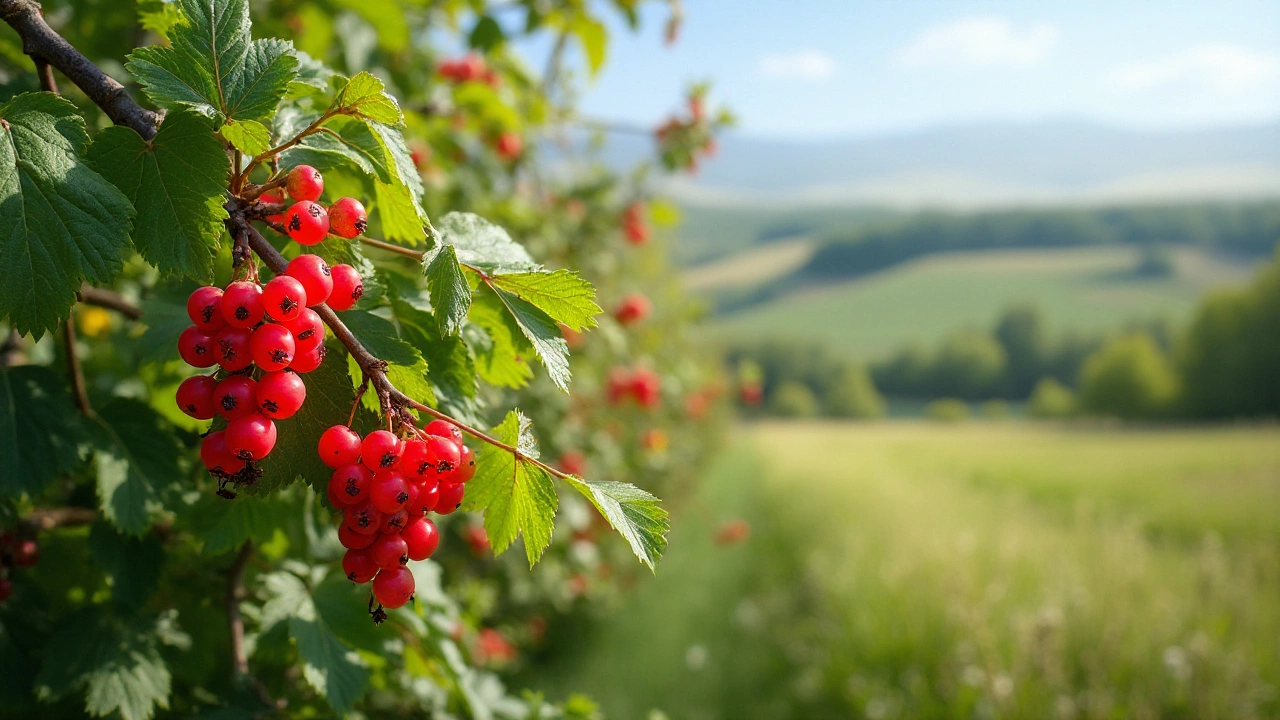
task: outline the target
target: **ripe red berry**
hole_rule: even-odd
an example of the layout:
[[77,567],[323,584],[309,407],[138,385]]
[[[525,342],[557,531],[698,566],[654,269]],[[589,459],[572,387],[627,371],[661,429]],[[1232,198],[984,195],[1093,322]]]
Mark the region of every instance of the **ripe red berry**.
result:
[[429,464],[426,460],[426,444],[423,440],[414,438],[404,441],[399,467],[412,482],[420,482],[427,479],[427,474],[429,470]]
[[218,384],[213,397],[217,412],[229,421],[257,412],[257,401],[256,397],[257,383],[251,378],[241,375],[233,375],[226,378]]
[[469,481],[474,477],[476,470],[474,452],[471,448],[464,445],[461,449],[459,464],[451,479],[455,482],[461,484]]
[[434,510],[438,514],[445,515],[450,514],[456,510],[461,504],[464,494],[464,486],[460,484],[442,483],[439,487],[439,499]]
[[207,470],[216,477],[230,477],[244,468],[245,462],[235,457],[225,445],[225,431],[216,431],[210,433],[203,438],[200,450],[201,459]]
[[289,368],[299,373],[306,373],[315,370],[323,361],[326,355],[326,347],[323,345],[319,345],[312,349],[305,351],[298,351]]
[[217,363],[218,359],[214,337],[195,326],[190,326],[181,333],[178,342],[178,350],[181,357],[187,364],[199,368],[207,368]]
[[286,213],[285,229],[290,237],[300,244],[308,246],[317,244],[324,240],[329,230],[329,220],[327,212],[321,205],[311,201],[305,200],[296,203],[290,207]]
[[[310,254],[304,254],[292,259],[286,269],[285,274],[299,281],[304,288],[308,307],[320,304],[327,300],[332,291],[333,285],[330,268],[326,261],[318,255]],[[330,222],[332,226],[333,219],[331,214]]]
[[[262,203],[270,205],[279,205],[285,203],[285,198],[283,193],[264,193],[258,197]],[[285,221],[285,214],[282,212],[266,216],[266,221],[273,224],[282,225]]]
[[229,325],[239,328],[251,328],[262,321],[265,310],[262,300],[262,288],[254,282],[238,281],[230,284],[224,292],[219,305],[224,318]]
[[350,309],[362,296],[364,292],[363,282],[358,272],[351,265],[341,264],[331,267],[331,274],[333,281],[333,290],[327,302],[330,308],[336,311],[344,311]]
[[629,325],[645,320],[652,312],[652,305],[646,296],[636,293],[625,295],[614,314],[616,320],[623,325]]
[[228,372],[235,372],[249,367],[253,361],[251,350],[251,342],[253,330],[228,326],[219,331],[215,338],[215,353],[218,365]]
[[303,405],[306,395],[306,387],[302,379],[295,372],[285,371],[269,372],[263,375],[258,382],[257,393],[258,409],[266,416],[273,419],[286,419],[293,416]]
[[392,468],[396,466],[403,450],[400,440],[391,432],[384,430],[379,430],[368,434],[362,442],[361,459],[365,466],[375,471]]
[[297,352],[311,351],[323,343],[326,333],[324,324],[319,315],[313,310],[305,307],[294,321],[281,323],[293,333]]
[[191,294],[187,302],[187,312],[192,321],[197,327],[206,332],[212,332],[222,327],[226,322],[221,313],[220,305],[223,291],[217,287],[205,286],[197,289]]
[[365,502],[368,498],[374,474],[361,464],[352,464],[340,467],[332,474],[329,485],[330,489],[336,487],[341,501],[338,506],[350,506]]
[[323,191],[324,184],[322,174],[314,167],[307,165],[298,165],[289,172],[286,179],[286,190],[292,199],[302,201],[313,201],[319,198]]
[[[401,532],[409,521],[411,517],[406,509],[402,509],[392,514],[386,515],[380,528],[380,532],[386,534],[397,534]],[[410,502],[412,502],[414,494],[412,486],[410,487]]]
[[253,330],[250,340],[250,355],[254,363],[261,369],[268,372],[276,372],[288,367],[297,353],[293,335],[286,327],[276,324],[264,324]]
[[363,584],[372,580],[380,568],[373,558],[371,549],[350,549],[343,555],[342,566],[344,573],[349,580],[358,584]]
[[451,438],[428,435],[425,439],[424,466],[419,466],[427,479],[442,482],[451,481],[452,476],[459,466],[461,456],[458,443],[454,442]]
[[408,549],[405,541],[398,532],[392,534],[380,534],[367,550],[372,559],[381,569],[396,569],[408,563]]
[[186,379],[179,386],[176,393],[176,400],[179,407],[184,413],[198,420],[208,420],[215,416],[217,412],[214,400],[216,389],[219,383],[214,377],[197,375]]
[[406,567],[399,567],[394,569],[383,569],[373,580],[373,594],[375,598],[384,608],[393,609],[403,606],[412,598],[415,590],[415,582],[411,571]]
[[359,463],[362,444],[362,440],[359,434],[347,426],[341,425],[334,425],[323,432],[318,441],[318,453],[322,461],[327,465],[335,468]]
[[235,455],[244,460],[260,460],[272,451],[277,438],[276,424],[269,418],[257,412],[235,419],[229,423],[225,431],[227,448]]
[[356,532],[350,528],[343,521],[338,528],[338,538],[343,547],[350,549],[363,549],[368,547],[373,543],[376,538],[376,534],[363,534]]
[[29,567],[34,565],[38,562],[39,556],[39,548],[36,541],[29,539],[19,541],[11,552],[10,558],[15,567]]
[[436,419],[427,424],[423,430],[424,434],[450,438],[460,445],[463,441],[463,435],[461,429],[457,426],[445,420],[440,419]]
[[365,208],[358,200],[348,197],[343,197],[329,207],[330,230],[341,237],[348,239],[354,238],[366,231],[367,227],[367,214]]
[[268,282],[263,288],[262,299],[266,315],[277,322],[289,322],[297,319],[302,311],[307,305],[307,298],[304,286],[298,279],[287,275],[278,275]]
[[433,510],[437,507],[439,500],[439,485],[432,482],[415,486],[416,493],[407,506],[414,516],[421,516]]
[[383,517],[382,513],[375,509],[366,501],[347,508],[344,512],[344,521],[351,530],[359,534],[370,535],[377,533],[380,528]]
[[376,471],[370,490],[369,499],[370,504],[384,514],[394,514],[403,508],[410,498],[409,484],[402,474],[393,469]]
[[417,518],[410,521],[401,532],[401,536],[406,543],[409,560],[419,561],[427,559],[434,553],[439,544],[439,531],[431,520],[424,518]]
[[513,161],[519,158],[523,151],[523,141],[520,135],[513,132],[508,131],[502,133],[498,138],[495,145],[495,150],[502,159],[508,161]]

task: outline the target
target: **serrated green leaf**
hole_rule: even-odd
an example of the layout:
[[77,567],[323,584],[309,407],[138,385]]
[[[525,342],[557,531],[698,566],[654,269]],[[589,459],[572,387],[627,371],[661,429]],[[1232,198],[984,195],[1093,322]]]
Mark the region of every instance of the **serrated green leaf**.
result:
[[382,234],[388,239],[405,242],[410,246],[417,246],[426,236],[421,218],[408,189],[401,185],[384,183],[376,180],[374,212],[376,212]]
[[158,537],[153,532],[139,538],[124,535],[116,531],[110,524],[99,521],[90,528],[89,543],[98,565],[110,580],[113,600],[128,609],[138,608],[149,599],[157,587],[164,558],[164,550]]
[[137,79],[153,102],[164,107],[186,106],[207,115],[240,120],[265,120],[271,117],[297,72],[298,62],[290,42],[276,39],[251,40],[248,0],[176,0],[182,12],[182,22],[169,30],[171,46],[139,48],[130,55],[126,67]]
[[422,360],[421,356],[415,348],[401,339],[394,323],[387,319],[369,312],[360,310],[353,310],[342,313],[341,318],[348,328],[373,355],[392,364],[413,365]]
[[653,570],[667,547],[666,535],[670,528],[667,512],[661,506],[658,498],[630,484],[617,482],[592,482],[574,478],[566,481],[590,501],[615,530],[625,538],[639,560]]
[[[394,180],[381,140],[371,131],[369,123],[357,118],[340,116],[328,120],[319,132],[307,136],[296,146],[281,154],[281,164],[286,167],[308,164],[323,170],[344,167],[352,167],[385,183],[390,183]],[[291,137],[319,116],[301,116],[287,123],[285,129],[279,131],[279,135]]]
[[499,288],[490,288],[499,298],[513,317],[520,331],[531,345],[546,369],[553,383],[567,393],[571,375],[569,361],[568,346],[559,328],[553,319],[537,307],[513,294]]
[[595,288],[575,272],[561,269],[551,273],[516,273],[493,276],[491,283],[496,286],[535,306],[555,321],[578,331],[596,326],[595,316],[602,312],[601,308],[595,303]]
[[120,190],[137,209],[133,241],[139,253],[165,275],[187,276],[202,282],[212,281],[214,258],[224,231],[222,222],[228,215],[223,205],[230,165],[224,148],[214,135],[212,121],[192,112],[177,110],[168,113],[152,142],[145,141],[132,129],[121,126],[108,127],[99,132],[87,155],[98,170]]
[[437,244],[424,258],[424,263],[430,263],[445,244],[453,246],[459,263],[482,270],[488,274],[519,273],[537,270],[538,266],[525,248],[510,237],[506,230],[475,214],[460,212],[452,212],[445,215],[434,225],[438,238]]
[[523,387],[533,376],[527,357],[534,352],[532,346],[524,336],[514,319],[494,292],[487,289],[474,295],[468,314],[468,319],[484,332],[489,341],[488,346],[476,346],[476,371],[485,382],[500,387],[515,389]]
[[180,22],[182,17],[180,11],[174,3],[163,0],[140,0],[137,5],[138,21],[140,26],[162,38],[166,38],[169,31],[174,25]]
[[395,178],[392,186],[407,191],[412,209],[418,221],[419,235],[405,238],[416,240],[426,236],[422,229],[431,225],[423,205],[425,190],[422,180],[402,132],[399,128],[376,122],[368,122],[370,129],[380,140],[384,149],[386,163]]
[[368,72],[361,72],[351,78],[338,94],[333,107],[341,113],[356,115],[389,125],[399,125],[403,120],[403,115],[396,100],[386,92],[383,82]]
[[477,387],[474,359],[461,336],[443,336],[428,307],[418,299],[395,295],[392,299],[392,307],[403,338],[421,352],[427,364],[429,381],[437,402],[456,418],[459,412],[466,409],[465,400],[475,398]]
[[426,284],[433,304],[435,318],[442,333],[446,335],[456,335],[466,318],[471,302],[471,291],[459,265],[455,249],[453,245],[442,245],[433,255],[430,261],[425,263]]
[[249,156],[256,156],[269,150],[271,146],[271,137],[269,129],[261,123],[253,120],[228,120],[219,130],[220,134],[237,149]]
[[158,648],[157,619],[143,617],[131,623],[123,623],[94,609],[63,619],[59,630],[45,648],[43,664],[37,678],[38,695],[45,700],[59,698],[73,690],[84,689],[86,693],[85,708],[89,715],[101,717],[118,711],[124,720],[147,720],[154,716],[157,708],[168,709],[171,677]]
[[78,444],[86,437],[80,416],[76,413],[65,383],[60,376],[46,368],[38,366],[0,368],[0,495],[13,497],[24,493],[35,494],[45,487],[58,473],[71,471],[79,462]]
[[174,359],[173,350],[182,331],[192,323],[186,311],[186,300],[197,285],[188,281],[180,282],[164,282],[157,285],[153,294],[141,303],[143,313],[142,322],[147,328],[135,344],[139,360],[145,363],[158,363],[169,362]]
[[551,474],[529,459],[538,457],[536,442],[531,431],[531,421],[517,410],[512,410],[502,424],[491,430],[491,435],[502,442],[518,449],[521,456],[494,446],[486,446],[478,453],[476,475],[468,485],[463,510],[483,512],[485,529],[495,554],[501,554],[523,533],[527,559],[532,568],[550,543],[558,501]]
[[246,541],[251,540],[260,544],[271,540],[277,530],[287,528],[295,522],[300,513],[300,505],[286,493],[276,492],[264,497],[245,495],[231,500],[207,494],[192,508],[191,515],[196,537],[203,542],[202,552],[207,555],[218,555],[238,548]]
[[103,515],[125,534],[138,535],[147,529],[153,516],[160,509],[162,488],[178,479],[180,471],[178,463],[181,447],[172,433],[172,426],[150,406],[133,399],[117,398],[99,411],[96,423],[92,426],[97,470],[97,490]]
[[593,77],[602,69],[607,55],[608,33],[603,23],[585,14],[578,14],[572,23],[571,30],[581,43],[584,54],[587,59],[590,73]]
[[66,317],[83,282],[108,283],[122,268],[122,254],[127,250],[133,206],[116,187],[80,160],[88,141],[84,122],[73,104],[51,93],[30,93],[17,96],[0,109],[0,256],[5,258],[4,282],[0,283],[0,311],[20,333],[39,335],[56,327],[60,318]]

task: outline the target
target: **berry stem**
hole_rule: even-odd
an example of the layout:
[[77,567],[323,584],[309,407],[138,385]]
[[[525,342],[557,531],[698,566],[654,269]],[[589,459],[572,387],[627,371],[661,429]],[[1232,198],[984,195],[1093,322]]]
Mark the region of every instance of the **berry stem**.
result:
[[254,158],[236,178],[241,186],[244,182],[261,163],[269,160],[300,143],[304,138],[319,131],[322,125],[338,113],[332,107],[292,138],[278,146],[271,148]]
[[82,367],[76,346],[76,338],[74,308],[63,321],[63,336],[65,353],[67,357],[68,373],[77,407],[83,415],[91,415],[93,411],[88,398],[86,385]]
[[143,311],[131,303],[121,295],[113,291],[97,288],[84,284],[79,291],[79,300],[86,304],[116,311],[132,320],[139,320],[143,315]]
[[362,381],[355,395],[348,421],[346,424],[349,429],[354,421],[355,415],[360,405],[362,399],[369,386],[369,380],[368,376],[362,373]]

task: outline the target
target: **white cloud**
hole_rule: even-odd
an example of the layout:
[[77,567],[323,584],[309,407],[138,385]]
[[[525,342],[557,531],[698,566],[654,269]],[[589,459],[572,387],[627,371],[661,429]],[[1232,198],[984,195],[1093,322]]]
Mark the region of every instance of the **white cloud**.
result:
[[823,52],[811,49],[785,53],[770,53],[761,58],[759,65],[760,72],[766,77],[777,79],[806,81],[813,82],[823,80],[829,77],[835,72],[836,64],[833,58]]
[[1124,90],[1153,90],[1171,88],[1190,88],[1228,94],[1255,91],[1265,88],[1280,89],[1280,55],[1233,45],[1205,45],[1176,54],[1121,66],[1107,74],[1106,79],[1110,86]]
[[974,68],[999,67],[1030,67],[1046,59],[1057,43],[1059,32],[1055,26],[1045,23],[1016,27],[1006,19],[998,17],[973,17],[928,27],[896,52],[893,59],[901,67],[951,67]]

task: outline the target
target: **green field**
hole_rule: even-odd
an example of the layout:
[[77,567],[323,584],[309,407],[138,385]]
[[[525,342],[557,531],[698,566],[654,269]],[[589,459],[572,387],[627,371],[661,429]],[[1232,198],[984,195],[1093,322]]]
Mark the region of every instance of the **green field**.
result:
[[[1257,718],[1280,717],[1280,428],[1134,430],[978,423],[954,426],[883,422],[877,425],[801,424],[751,426],[706,479],[695,502],[676,518],[667,560],[618,611],[574,638],[575,653],[525,679],[555,695],[576,687],[596,697],[613,720],[647,718],[650,708],[663,708],[672,719],[833,718]],[[712,541],[715,525],[739,516],[750,521],[753,533],[746,542],[723,547]]]
[[881,358],[908,343],[932,344],[945,334],[967,327],[986,328],[1011,304],[1029,302],[1041,308],[1052,330],[1103,330],[1116,328],[1138,319],[1184,319],[1206,289],[1243,282],[1251,274],[1249,265],[1224,260],[1197,250],[1179,250],[1175,256],[1175,272],[1168,277],[1151,279],[1136,276],[1137,250],[1116,246],[1072,249],[981,251],[934,255],[859,279],[800,290],[713,320],[713,330],[718,337],[756,339],[762,336],[824,341],[835,349],[869,359]]

